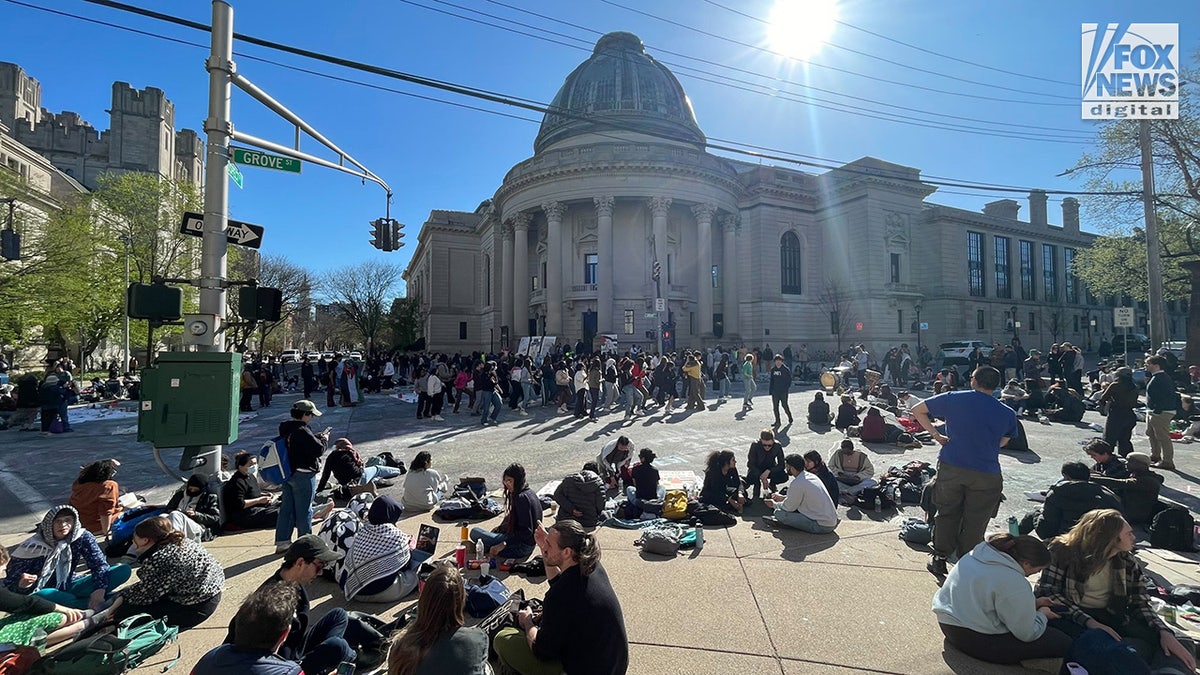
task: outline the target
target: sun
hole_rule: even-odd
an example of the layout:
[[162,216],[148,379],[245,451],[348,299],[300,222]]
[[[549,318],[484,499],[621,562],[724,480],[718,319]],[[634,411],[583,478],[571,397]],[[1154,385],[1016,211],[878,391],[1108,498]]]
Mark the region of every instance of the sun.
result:
[[783,56],[799,60],[804,60],[814,55],[831,36],[837,21],[837,0],[775,0],[768,19],[767,40],[768,48]]

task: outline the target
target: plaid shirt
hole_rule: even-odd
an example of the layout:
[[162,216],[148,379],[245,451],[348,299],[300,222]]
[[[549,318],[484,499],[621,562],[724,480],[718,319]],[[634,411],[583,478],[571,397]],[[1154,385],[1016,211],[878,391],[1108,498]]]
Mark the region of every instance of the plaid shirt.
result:
[[[1149,626],[1158,630],[1169,630],[1165,623],[1150,607],[1142,570],[1136,558],[1130,552],[1123,552],[1112,558],[1109,564],[1111,592],[1114,600],[1125,599],[1128,616],[1140,616]],[[1035,588],[1035,596],[1050,598],[1054,604],[1069,607],[1069,619],[1084,627],[1092,617],[1078,603],[1082,601],[1083,595],[1082,583],[1071,574],[1072,570],[1059,564],[1059,560],[1054,560],[1043,571]]]

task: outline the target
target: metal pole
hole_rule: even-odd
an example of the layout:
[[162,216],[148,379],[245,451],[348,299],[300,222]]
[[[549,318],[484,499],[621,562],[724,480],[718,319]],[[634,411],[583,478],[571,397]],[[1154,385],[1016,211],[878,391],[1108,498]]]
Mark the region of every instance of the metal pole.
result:
[[1151,353],[1161,346],[1164,334],[1165,322],[1160,250],[1154,201],[1154,183],[1152,149],[1149,119],[1141,119],[1139,123],[1139,141],[1141,153],[1142,191],[1145,225],[1145,235],[1147,251],[1149,335],[1151,342]]
[[[125,295],[126,303],[124,318],[123,351],[123,363],[118,374],[124,373],[129,371],[130,358],[130,321],[128,311],[128,290]],[[125,251],[125,283],[126,289],[128,289],[130,272],[130,239],[127,235],[121,237]]]

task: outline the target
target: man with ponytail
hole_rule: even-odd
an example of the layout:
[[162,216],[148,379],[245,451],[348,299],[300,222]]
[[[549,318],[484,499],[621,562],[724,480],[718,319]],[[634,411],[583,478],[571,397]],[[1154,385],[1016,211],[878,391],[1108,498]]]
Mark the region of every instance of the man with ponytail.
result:
[[629,661],[627,636],[621,608],[604,568],[600,563],[601,551],[593,534],[585,532],[576,521],[558,521],[547,530],[539,525],[535,533],[537,543],[543,554],[550,587],[546,594],[541,615],[536,617],[526,608],[517,613],[520,630],[510,628],[502,630],[496,637],[494,647],[503,664],[523,675],[537,675],[568,672],[572,675],[623,675],[627,670]]

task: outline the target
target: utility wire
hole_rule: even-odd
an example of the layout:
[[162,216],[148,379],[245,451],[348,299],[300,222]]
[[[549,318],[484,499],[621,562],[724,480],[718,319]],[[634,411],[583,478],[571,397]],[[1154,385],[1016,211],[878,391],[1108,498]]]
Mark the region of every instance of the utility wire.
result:
[[[307,50],[235,33],[235,38],[257,45],[391,78],[420,84],[463,95],[534,111],[571,118],[597,127],[620,131],[629,131],[674,141],[693,141],[608,120],[600,120],[566,110],[544,105],[537,105],[485,90],[436,80]],[[714,150],[752,157],[756,159],[777,161],[835,171],[844,174],[883,177],[904,182],[980,190],[982,185],[973,182],[953,180],[926,180],[897,175],[891,172],[836,165],[825,161],[808,161],[773,153],[756,152],[731,146],[708,143],[707,147]],[[133,13],[204,31],[211,31],[207,25],[109,0],[83,0],[86,2]],[[1141,193],[1136,191],[1116,192],[1097,192],[1062,190],[1043,190],[1046,194],[1123,196]],[[989,191],[1010,193],[1027,192],[1032,188],[990,186]],[[17,0],[3,0],[9,3],[33,9],[53,11]],[[98,23],[102,22],[54,10],[56,14]],[[196,44],[174,39],[170,40],[184,44]],[[104,24],[112,27],[125,28],[114,24]],[[144,35],[161,36],[135,31]]]
[[[1004,69],[950,55],[925,48],[861,27],[839,19],[834,19],[835,24],[870,35],[879,39],[903,46],[916,51],[952,61],[1029,80],[1036,80],[1054,84],[1067,85],[1073,87],[1079,87],[1078,83],[1053,79]],[[766,25],[771,25],[768,20],[728,6],[712,0],[702,0],[708,4],[726,11]],[[831,42],[826,42],[831,46],[841,49],[846,48]]]

